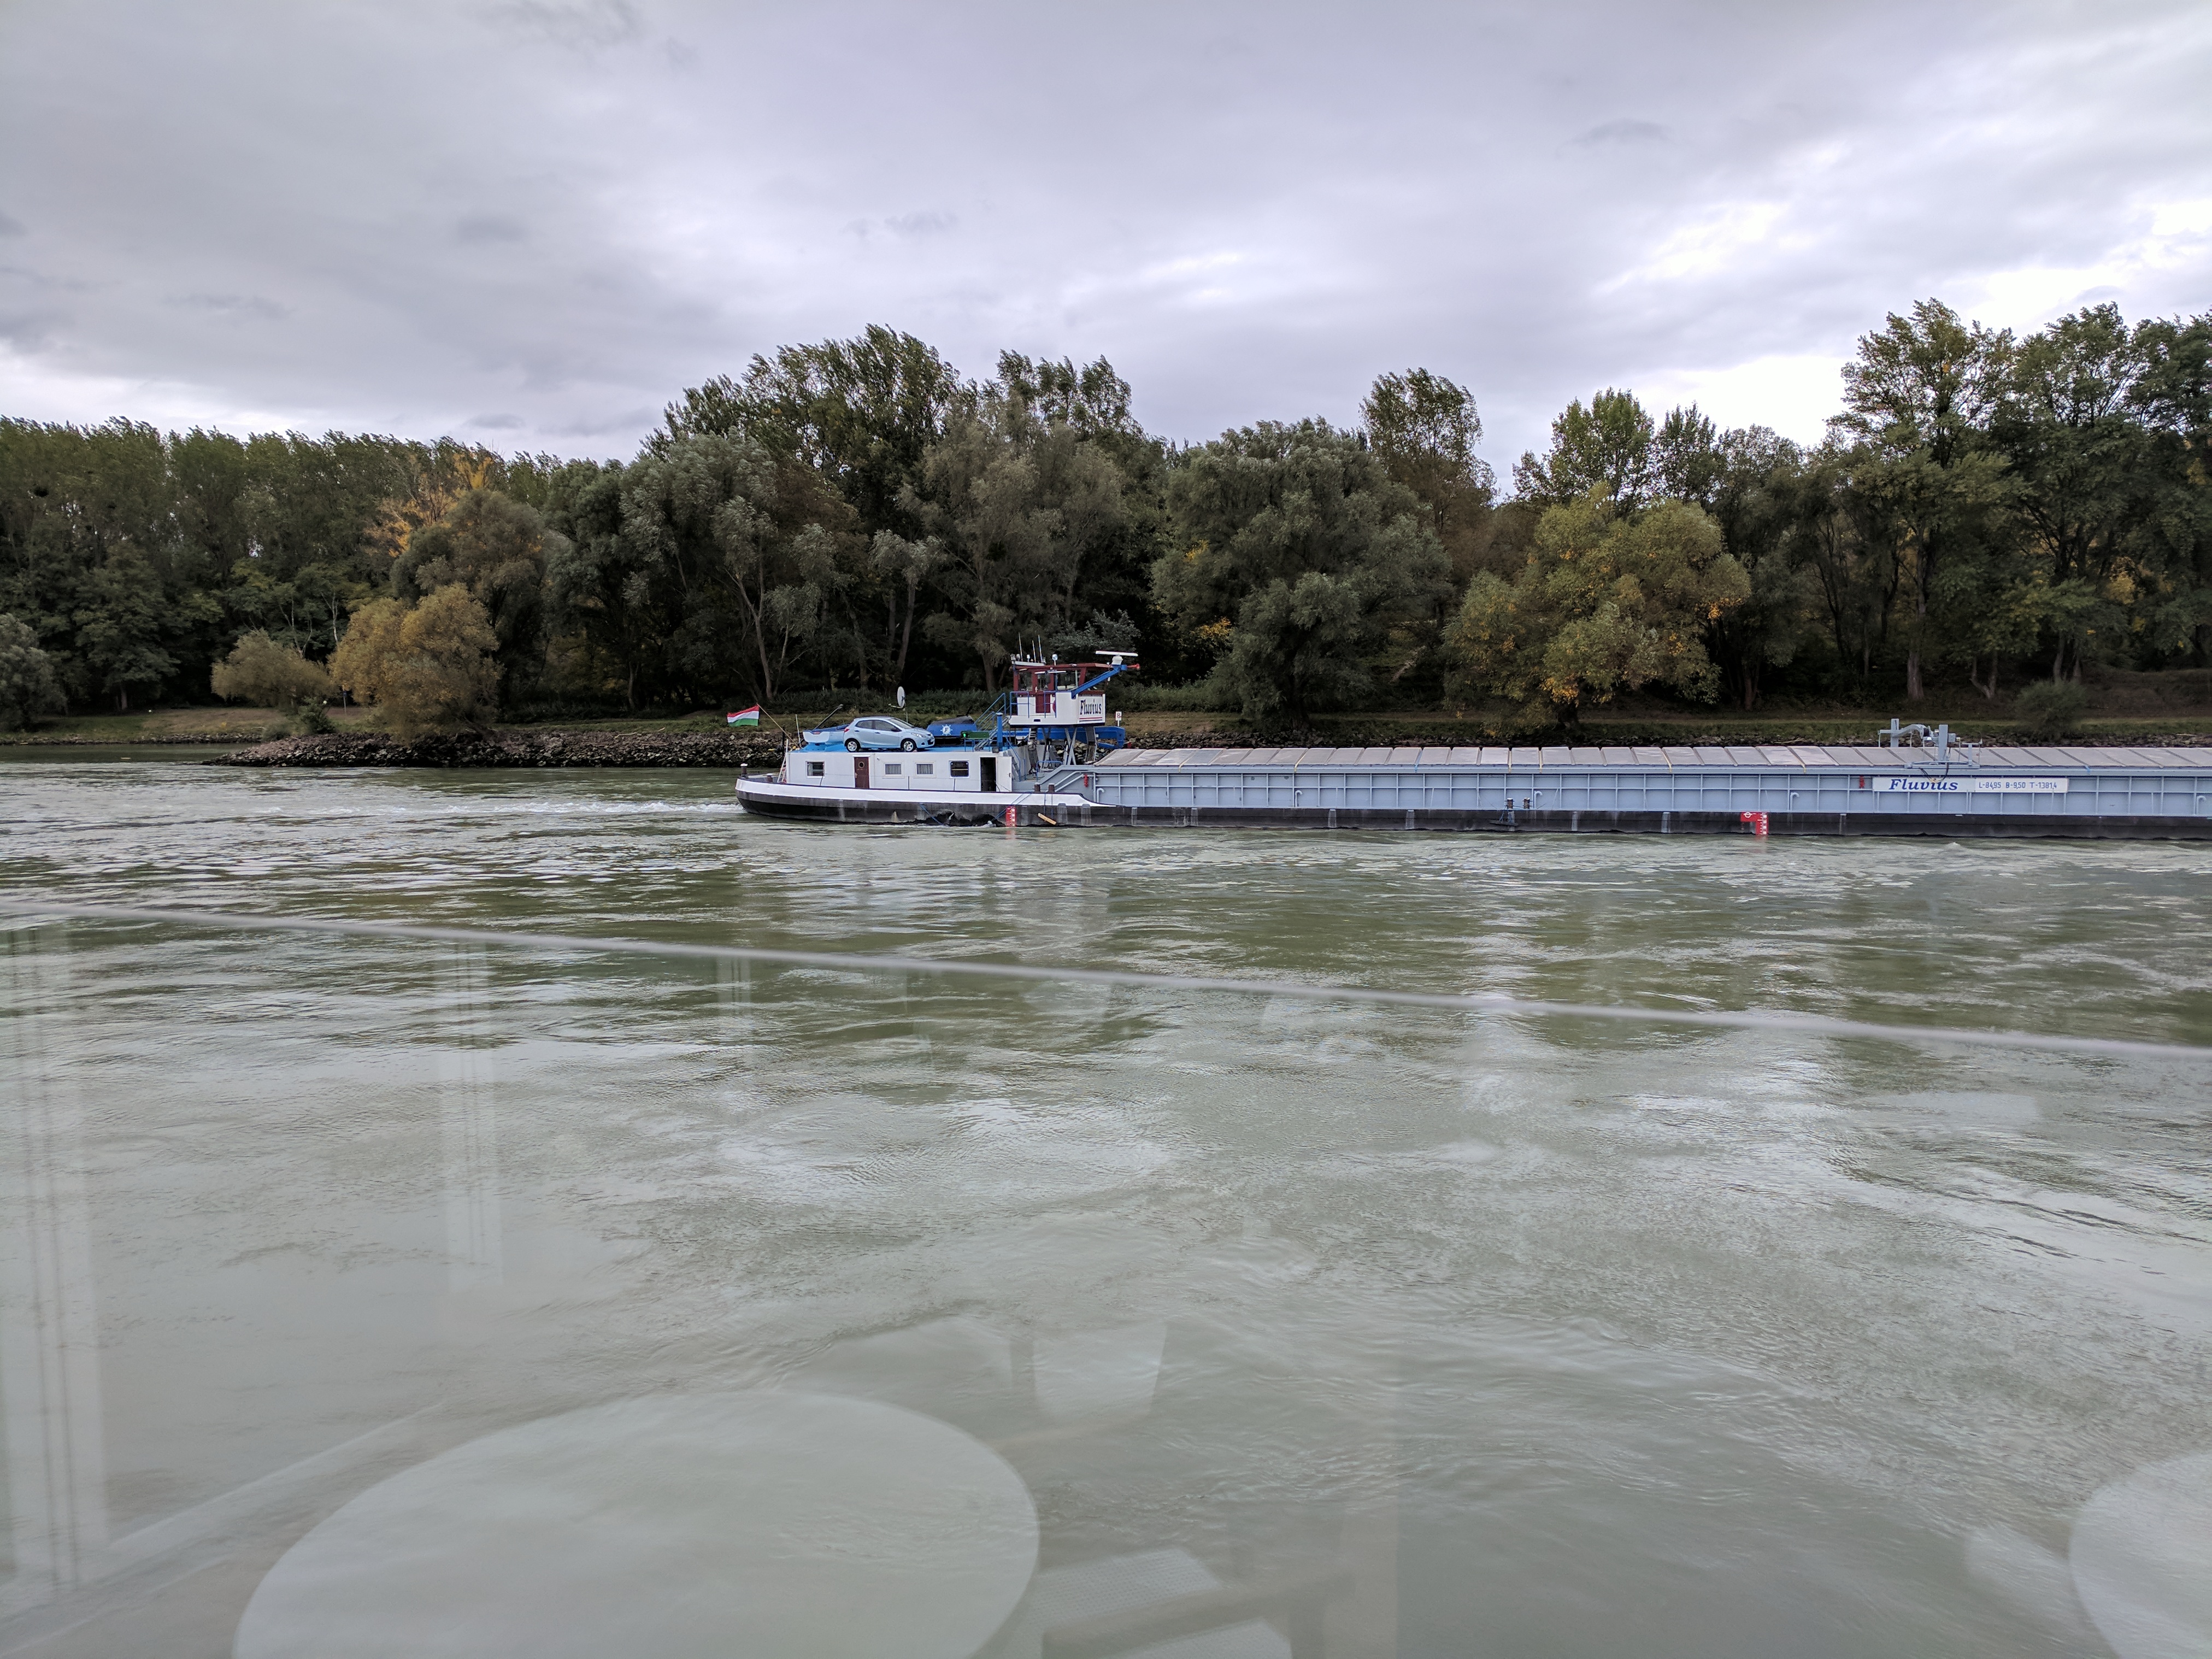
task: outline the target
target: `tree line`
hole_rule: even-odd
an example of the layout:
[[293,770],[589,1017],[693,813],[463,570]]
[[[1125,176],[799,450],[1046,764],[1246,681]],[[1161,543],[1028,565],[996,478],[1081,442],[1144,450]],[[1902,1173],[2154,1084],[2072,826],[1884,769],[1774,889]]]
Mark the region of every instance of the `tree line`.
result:
[[1146,433],[1112,365],[1002,355],[989,379],[965,378],[924,341],[890,330],[780,349],[684,393],[629,462],[573,461],[368,435],[169,434],[121,420],[90,428],[0,419],[0,715],[207,697],[373,700],[403,724],[757,702],[857,702],[907,686],[995,696],[1014,653],[1140,650],[1156,701],[1238,709],[1263,726],[1297,727],[1322,710],[1483,702],[1524,724],[1564,724],[1632,689],[1752,708],[1774,696],[1917,702],[1936,684],[1970,685],[1989,699],[2099,663],[2137,669],[2206,665],[2212,632],[2212,315],[2129,323],[2113,306],[2087,307],[2024,337],[1972,324],[1931,300],[1861,339],[1825,442],[1801,446],[1759,426],[1723,430],[1692,405],[1660,416],[1620,389],[1571,403],[1503,486],[1476,453],[1483,428],[1468,390],[1421,368],[1378,377],[1355,425],[1265,421],[1189,446]]

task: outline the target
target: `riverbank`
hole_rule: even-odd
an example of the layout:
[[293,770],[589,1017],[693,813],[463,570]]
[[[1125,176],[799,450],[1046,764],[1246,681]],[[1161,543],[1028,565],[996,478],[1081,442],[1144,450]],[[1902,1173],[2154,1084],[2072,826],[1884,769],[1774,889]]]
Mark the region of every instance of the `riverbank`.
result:
[[[589,732],[507,729],[481,732],[438,732],[406,740],[373,732],[288,737],[209,757],[201,764],[257,768],[298,769],[381,767],[451,769],[654,768],[769,769],[781,764],[784,744],[777,733]],[[1362,732],[1353,737],[1334,731],[1283,736],[1232,728],[1148,732],[1133,734],[1131,748],[1243,750],[1316,744],[1372,747],[1443,747],[1482,744],[1481,734],[1455,732],[1447,726]],[[1780,741],[1816,742],[1816,737],[1753,738],[1729,731],[1620,735],[1586,728],[1576,740],[1585,745],[1728,746]],[[2076,734],[2048,741],[2064,747],[2212,747],[2212,734],[2132,732],[2105,735]],[[1856,741],[1869,741],[1871,733],[1853,732]]]
[[[377,729],[374,711],[332,709],[338,730],[324,735],[294,735],[294,723],[274,710],[186,708],[44,720],[29,732],[0,734],[0,752],[154,747],[228,750],[221,763],[270,767],[757,767],[778,763],[785,734],[774,727],[732,729],[714,714],[575,720],[398,738]],[[1575,733],[1506,732],[1492,720],[1443,711],[1319,715],[1299,732],[1259,732],[1235,714],[1133,710],[1126,717],[1132,747],[1144,749],[1245,749],[1274,747],[1467,747],[1510,743],[1621,747],[1864,744],[1887,721],[1869,713],[1826,709],[1755,714],[1631,708],[1587,718]],[[2183,708],[2103,713],[2083,720],[2063,736],[2043,736],[1977,710],[1905,711],[1905,718],[1948,719],[1961,742],[2075,747],[2147,746],[2192,748],[2212,746],[2212,710]],[[850,710],[779,715],[780,726],[830,724]]]

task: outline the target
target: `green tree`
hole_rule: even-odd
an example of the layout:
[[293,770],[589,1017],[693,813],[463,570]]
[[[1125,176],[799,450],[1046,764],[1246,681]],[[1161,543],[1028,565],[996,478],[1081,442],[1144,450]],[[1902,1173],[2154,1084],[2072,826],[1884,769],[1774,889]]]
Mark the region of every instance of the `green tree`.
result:
[[945,548],[936,536],[912,541],[888,530],[878,530],[874,536],[869,552],[869,569],[882,599],[885,617],[884,653],[887,665],[886,683],[902,685],[914,637],[915,624],[922,607],[925,586],[945,559]]
[[[1150,602],[1152,567],[1169,543],[1166,522],[1167,445],[1144,431],[1131,412],[1131,388],[1104,357],[1079,367],[1071,360],[1035,362],[1016,352],[1002,352],[995,380],[983,389],[984,398],[1001,404],[1031,447],[1047,497],[1061,505],[1078,547],[1076,559],[1064,567],[1065,587],[1048,608],[1058,617],[1059,638],[1091,629],[1084,617],[1109,618],[1146,611]],[[1110,492],[1097,461],[1103,456],[1115,475]],[[1135,632],[1123,638],[1124,648],[1134,648]],[[1085,501],[1100,509],[1085,520]]]
[[1565,505],[1595,491],[1610,507],[1633,512],[1654,492],[1656,429],[1651,417],[1632,392],[1609,388],[1595,395],[1588,409],[1577,399],[1553,422],[1551,447],[1542,458],[1525,452],[1513,471],[1516,493],[1523,498],[1547,506]]
[[936,597],[922,579],[943,562],[921,515],[928,457],[956,417],[977,409],[981,391],[919,338],[875,325],[854,338],[781,348],[771,356],[756,356],[741,377],[721,376],[689,392],[668,410],[665,431],[647,447],[653,454],[689,436],[742,436],[763,448],[777,464],[793,463],[847,509],[842,515],[817,511],[809,515],[826,529],[858,533],[855,550],[838,547],[839,580],[816,590],[819,604],[808,638],[817,669],[890,685],[903,670],[922,617]]
[[0,727],[16,729],[27,726],[35,714],[55,708],[60,705],[60,692],[48,654],[39,646],[36,632],[13,616],[0,611]]
[[1742,568],[1750,584],[1748,596],[1708,624],[1705,640],[1726,690],[1746,710],[1758,708],[1768,675],[1791,664],[1816,605],[1808,573],[1795,556],[1793,484],[1805,465],[1798,447],[1762,426],[1720,431],[1692,405],[1669,412],[1656,442],[1658,476],[1664,497],[1698,507],[1721,532],[1723,550]]
[[671,624],[661,599],[658,560],[650,547],[641,547],[623,534],[622,501],[625,470],[619,465],[571,461],[547,470],[540,497],[549,528],[546,547],[546,590],[554,627],[581,644],[573,656],[586,689],[620,688],[626,708],[635,709],[641,689],[650,693],[654,665],[662,659]]
[[118,420],[94,428],[0,422],[0,471],[7,485],[0,498],[0,537],[9,554],[0,604],[37,633],[67,698],[81,700],[106,690],[127,709],[132,687],[155,688],[177,665],[167,647],[205,617],[175,568],[173,505],[162,437],[150,426]]
[[1000,671],[1024,638],[1034,641],[1068,624],[1087,561],[1114,544],[1125,522],[1121,475],[1102,446],[1065,421],[1037,419],[1027,404],[994,393],[975,413],[957,416],[928,455],[922,490],[912,493],[907,505],[943,550],[932,579],[946,607],[925,622],[924,635],[950,652],[973,658],[987,696],[995,696]]
[[1072,359],[1036,361],[1010,349],[999,356],[995,385],[989,390],[1041,426],[1063,425],[1085,439],[1117,441],[1116,459],[1123,459],[1150,442],[1132,411],[1132,388],[1104,357],[1079,367]]
[[356,574],[357,567],[313,562],[297,567],[287,579],[274,578],[265,561],[250,554],[231,566],[228,583],[215,594],[233,624],[249,623],[270,633],[279,643],[302,651],[328,654],[343,634],[351,604],[371,597],[373,586]]
[[1726,440],[1716,423],[1694,404],[1672,410],[1656,428],[1652,443],[1650,465],[1655,494],[1662,497],[1691,502],[1710,510],[1707,504],[1718,497],[1725,485],[1729,466]]
[[[2078,669],[2093,634],[2125,654],[2136,641],[2145,666],[2189,648],[2212,611],[2212,574],[2203,556],[2212,542],[2212,504],[2201,467],[2191,465],[2187,382],[2203,380],[2204,330],[2160,319],[2130,328],[2116,306],[2103,304],[2063,317],[2021,342],[2008,362],[1991,426],[1991,442],[2010,464],[2013,496],[2037,570],[2029,582],[2014,584],[2046,599],[2039,618],[2054,680]],[[2184,392],[2178,408],[2167,387]]]
[[110,556],[85,582],[75,617],[77,649],[101,689],[114,693],[118,711],[130,708],[130,687],[157,684],[172,673],[177,663],[160,644],[170,620],[166,594],[150,561],[134,549],[126,548]]
[[1935,575],[1930,594],[1930,611],[1942,620],[1934,636],[1942,660],[1965,665],[1970,683],[1989,701],[1997,698],[2002,665],[2035,651],[2039,630],[2057,624],[2076,630],[2081,600],[2096,604],[2097,593],[2088,584],[2075,581],[2051,589],[2027,549],[2007,542],[1984,550],[1978,557],[1948,561]]
[[1491,508],[1496,492],[1495,471],[1475,452],[1484,433],[1474,397],[1467,389],[1425,368],[1380,375],[1361,404],[1364,431],[1392,480],[1409,489],[1426,506],[1456,580],[1462,583],[1479,568],[1492,544]]
[[846,565],[859,556],[851,538],[823,520],[842,525],[848,515],[836,501],[817,491],[805,469],[777,459],[750,436],[698,434],[660,442],[625,471],[622,486],[622,535],[679,600],[683,617],[669,639],[675,664],[697,695],[741,682],[763,702],[775,696],[821,625],[826,596],[848,578]]
[[38,631],[68,696],[203,690],[213,665],[242,631],[262,627],[278,641],[319,653],[333,647],[349,603],[387,580],[389,559],[367,538],[384,499],[459,447],[370,436],[264,434],[245,441],[202,430],[166,434],[128,421],[84,428],[0,420],[0,602]]
[[878,529],[919,532],[902,497],[920,488],[927,453],[952,415],[974,407],[977,391],[931,347],[913,336],[872,325],[856,338],[781,348],[772,356],[755,356],[741,378],[721,376],[687,392],[666,411],[664,431],[648,447],[654,452],[688,437],[743,435],[775,457],[794,457],[831,485],[856,514],[860,530],[871,536]]
[[[2014,347],[2010,335],[1966,322],[1932,299],[1917,303],[1909,317],[1891,313],[1883,329],[1861,338],[1855,360],[1844,368],[1845,411],[1830,422],[1832,431],[1858,443],[1868,453],[1855,471],[1855,484],[1869,499],[1868,520],[1891,540],[1908,608],[1905,641],[1905,696],[1915,702],[1925,696],[1924,666],[1940,650],[1937,600],[1947,591],[1946,566],[1984,552],[2009,501],[2005,459],[1984,441]],[[1948,592],[1975,586],[1950,582]]]
[[478,488],[462,491],[440,520],[416,529],[392,565],[392,592],[400,599],[412,601],[458,582],[483,607],[497,637],[501,684],[512,698],[533,690],[542,654],[544,614],[545,525],[538,511],[495,489]]
[[1770,481],[1790,558],[1808,577],[1838,665],[1855,698],[1866,696],[1873,683],[1874,664],[1886,647],[1899,581],[1893,548],[1868,518],[1868,501],[1854,486],[1855,467],[1870,458],[1832,437],[1794,469],[1777,472]]
[[1723,550],[1719,529],[1700,509],[1669,501],[1632,518],[1617,512],[1600,490],[1544,514],[1529,561],[1510,584],[1486,571],[1470,583],[1453,641],[1472,684],[1520,705],[1528,715],[1573,727],[1584,709],[1652,683],[1703,702],[1716,696],[1720,678],[1702,642],[1707,628],[1749,597],[1752,586],[1741,568]]
[[1248,717],[1262,725],[1304,726],[1314,710],[1354,701],[1372,689],[1374,656],[1392,653],[1393,635],[1431,616],[1448,579],[1445,556],[1417,495],[1392,477],[1364,437],[1312,418],[1291,426],[1269,422],[1237,430],[1189,452],[1170,476],[1168,505],[1178,550],[1163,556],[1154,566],[1155,605],[1174,626],[1218,652],[1218,665]]

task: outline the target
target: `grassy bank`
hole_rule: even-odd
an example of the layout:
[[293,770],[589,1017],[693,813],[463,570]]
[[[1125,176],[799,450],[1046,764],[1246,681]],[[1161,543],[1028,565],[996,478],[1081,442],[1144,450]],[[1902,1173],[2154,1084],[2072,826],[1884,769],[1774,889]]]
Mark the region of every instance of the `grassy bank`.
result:
[[[1633,745],[1869,744],[1887,720],[1864,715],[1620,717],[1585,720],[1571,736],[1556,730],[1515,731],[1478,719],[1439,715],[1340,715],[1316,717],[1306,741],[1350,746],[1524,744]],[[1953,730],[1964,741],[2008,744],[2059,742],[2126,743],[2175,738],[2212,742],[2212,716],[2161,716],[2084,720],[2063,738],[2036,738],[2017,722],[1998,719],[1954,719]],[[1237,716],[1162,714],[1129,717],[1133,737],[1143,742],[1167,738],[1246,744],[1257,735]]]
[[[30,730],[0,733],[0,744],[113,745],[175,744],[183,744],[256,743],[296,729],[288,715],[272,709],[216,708],[152,710],[123,714],[76,715],[40,719]],[[334,719],[362,719],[367,710],[332,711]]]
[[[254,744],[296,734],[299,726],[287,712],[269,708],[197,708],[154,710],[125,714],[91,714],[40,718],[29,731],[0,732],[0,744],[179,745]],[[653,734],[724,731],[726,724],[720,714],[696,714],[680,717],[657,718],[646,716],[522,723],[520,728],[591,732]],[[338,732],[380,730],[374,709],[334,708],[326,711]]]
[[[1471,710],[1316,715],[1309,730],[1279,740],[1353,746],[1524,744],[1663,745],[1869,743],[1892,712],[1835,710],[1756,714],[1652,708],[1614,710],[1584,720],[1571,738],[1556,730],[1522,731]],[[0,733],[4,744],[248,744],[295,734],[297,726],[279,710],[217,708],[46,719],[27,732]],[[2171,738],[2212,743],[2212,709],[2093,714],[2059,741],[2120,744]],[[1268,738],[1235,714],[1131,710],[1126,720],[1134,739],[1146,744],[1248,745]],[[500,723],[504,731],[673,738],[729,731],[721,713],[703,711],[677,716],[643,715]],[[1914,712],[1901,718],[1949,721],[1962,740],[1996,743],[2038,742],[2018,722],[1968,707]],[[827,709],[780,712],[758,730],[771,743],[782,732],[850,716]],[[376,732],[374,710],[331,709],[338,732]]]

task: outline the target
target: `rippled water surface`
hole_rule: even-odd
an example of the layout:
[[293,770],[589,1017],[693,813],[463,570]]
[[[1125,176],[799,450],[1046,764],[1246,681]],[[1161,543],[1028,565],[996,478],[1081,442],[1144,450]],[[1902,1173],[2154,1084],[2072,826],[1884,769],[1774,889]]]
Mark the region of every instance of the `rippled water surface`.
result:
[[[0,1082],[1,1652],[64,1656],[496,1653],[784,1654],[817,1608],[824,1652],[1034,1656],[1099,1612],[1138,1620],[1080,1651],[1359,1656],[2212,1653],[2212,1065],[1399,1010],[1252,995],[657,962],[595,953],[20,918],[10,923]],[[717,772],[242,773],[169,761],[0,763],[0,889],[9,895],[672,940],[1022,961],[2212,1043],[2212,867],[2202,846],[796,827],[744,817]],[[1250,1594],[1176,1647],[1137,1615]]]

